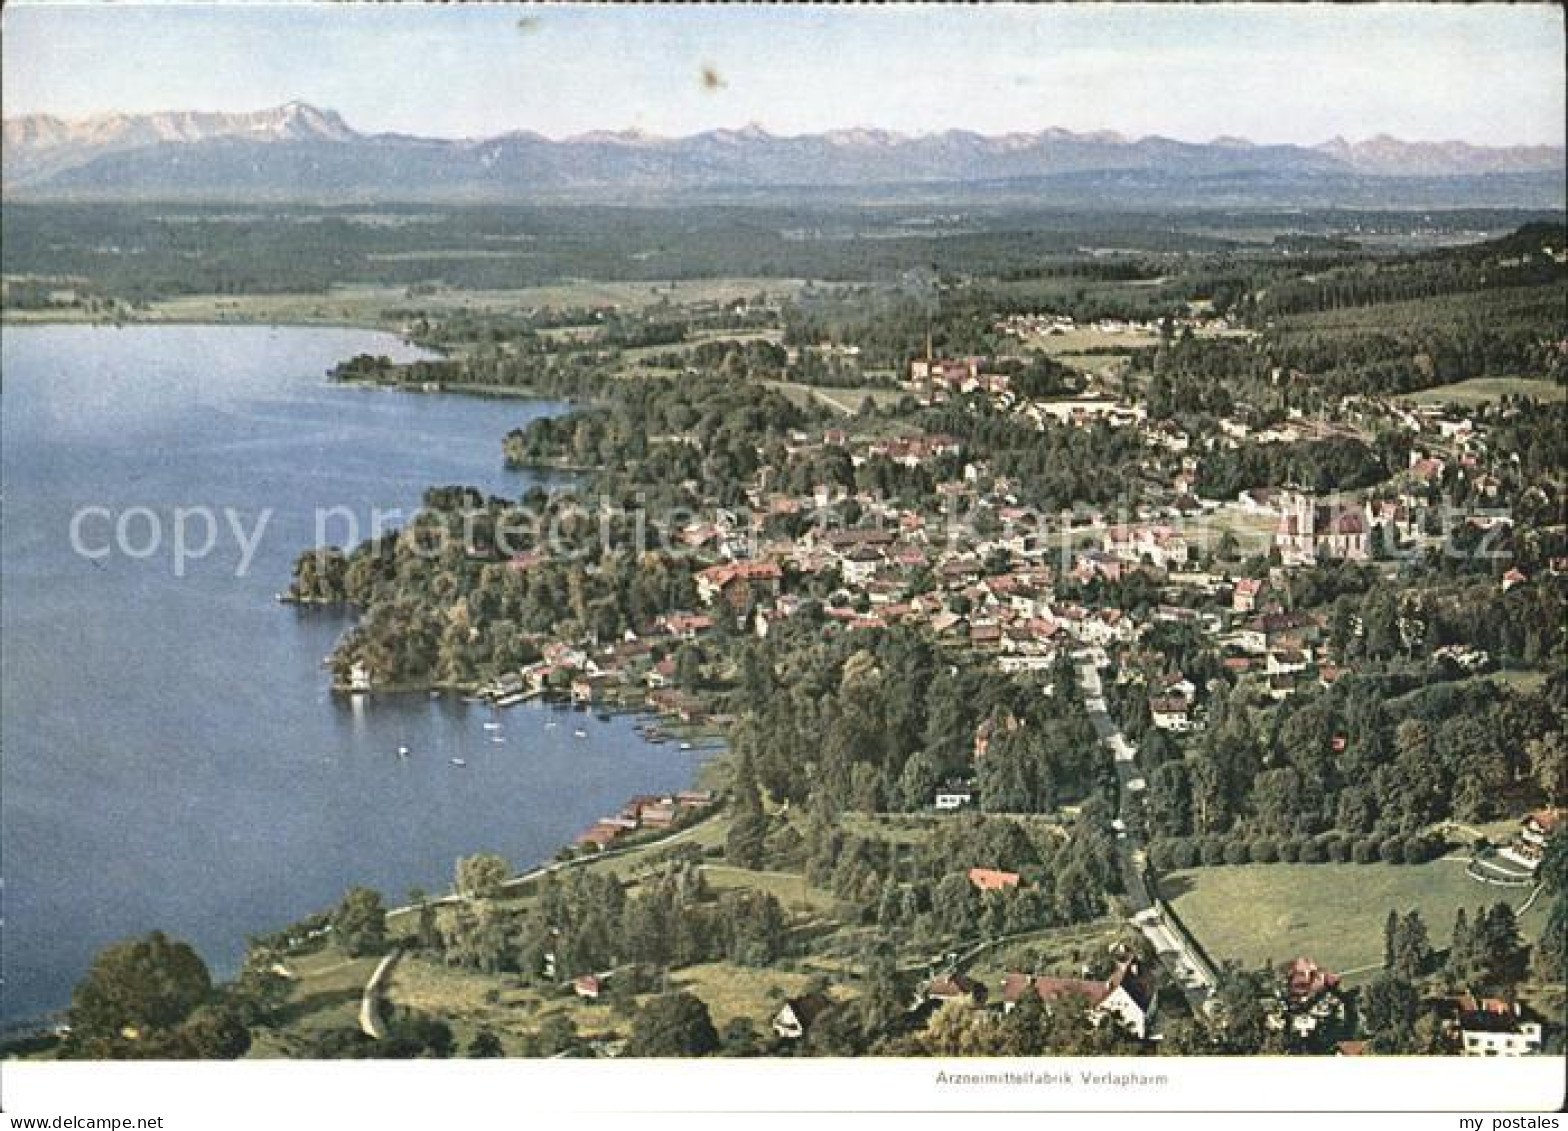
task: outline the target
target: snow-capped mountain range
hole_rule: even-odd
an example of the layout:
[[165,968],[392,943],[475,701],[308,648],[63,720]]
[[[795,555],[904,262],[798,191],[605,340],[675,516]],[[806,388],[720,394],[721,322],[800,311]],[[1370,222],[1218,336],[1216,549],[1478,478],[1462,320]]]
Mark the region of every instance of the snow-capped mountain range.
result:
[[1561,200],[1565,152],[1559,147],[1484,147],[1462,142],[1408,142],[1382,135],[1352,144],[1339,137],[1318,146],[1260,144],[1230,136],[1196,144],[1157,137],[1130,139],[1111,132],[1075,133],[1060,129],[989,136],[958,130],[911,136],[867,127],[782,137],[752,125],[668,139],[635,131],[596,132],[555,140],[524,130],[487,138],[443,139],[357,132],[333,111],[294,102],[253,113],[173,112],[67,120],[43,114],[4,120],[4,190],[8,197],[416,200],[524,201],[570,194],[592,199],[663,193],[913,189],[947,186],[1063,187],[1188,185],[1211,188],[1221,197],[1251,190],[1288,198],[1295,183],[1317,195],[1338,183],[1365,185],[1367,179],[1450,179],[1508,185],[1526,194]]

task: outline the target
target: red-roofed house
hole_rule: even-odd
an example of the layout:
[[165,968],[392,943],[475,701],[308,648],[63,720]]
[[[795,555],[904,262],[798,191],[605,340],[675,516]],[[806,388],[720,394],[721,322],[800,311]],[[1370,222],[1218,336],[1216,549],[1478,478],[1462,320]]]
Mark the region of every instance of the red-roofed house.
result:
[[1278,1004],[1266,1021],[1274,1029],[1289,1029],[1294,1035],[1303,1039],[1312,1036],[1323,1025],[1344,1023],[1346,1006],[1340,987],[1340,977],[1307,957],[1299,957],[1281,969],[1283,984]]
[[1543,809],[1527,815],[1521,822],[1519,831],[1511,842],[1500,850],[1500,855],[1527,868],[1532,872],[1538,869],[1548,840],[1563,824],[1566,812],[1561,809]]
[[777,563],[744,561],[720,564],[701,571],[695,575],[699,598],[707,605],[721,597],[737,611],[744,609],[760,600],[776,597],[781,588],[782,572]]
[[977,867],[968,870],[968,878],[973,886],[983,892],[1017,889],[1022,879],[1018,873]]
[[622,827],[601,821],[577,836],[574,842],[579,847],[603,850],[608,847],[627,830]]
[[1240,613],[1251,613],[1256,611],[1261,600],[1265,598],[1268,592],[1268,581],[1265,579],[1241,578],[1235,584],[1232,596],[1232,611]]
[[985,987],[959,972],[949,976],[936,978],[931,981],[925,993],[926,1000],[942,1003],[958,1001],[974,1004],[983,1004],[986,994]]
[[660,622],[665,630],[670,636],[686,640],[694,639],[700,633],[711,630],[714,625],[712,618],[703,614],[673,613],[662,617]]
[[1466,992],[1454,1000],[1448,1034],[1455,1040],[1463,1056],[1510,1057],[1540,1054],[1542,1043],[1542,1026],[1538,1021],[1527,1019],[1519,1005],[1495,998],[1476,999]]
[[1146,1036],[1156,1008],[1156,996],[1152,975],[1135,959],[1130,958],[1119,963],[1110,977],[1103,981],[1043,976],[1035,977],[1011,972],[1002,979],[1003,1011],[1011,1010],[1031,989],[1048,1008],[1071,998],[1082,999],[1095,1025],[1109,1017],[1140,1039]]
[[1191,705],[1188,700],[1179,696],[1162,698],[1150,698],[1149,703],[1152,725],[1157,729],[1177,733],[1184,733],[1192,728],[1190,712]]

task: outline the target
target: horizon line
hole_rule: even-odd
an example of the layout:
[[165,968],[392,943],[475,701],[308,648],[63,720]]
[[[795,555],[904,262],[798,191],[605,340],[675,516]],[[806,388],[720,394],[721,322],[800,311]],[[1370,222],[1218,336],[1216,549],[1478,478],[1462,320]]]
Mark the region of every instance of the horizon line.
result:
[[857,133],[879,134],[902,141],[914,141],[964,133],[988,140],[1037,137],[1054,132],[1076,138],[1134,145],[1146,141],[1168,141],[1189,145],[1240,143],[1259,148],[1319,149],[1337,143],[1356,146],[1384,139],[1408,145],[1462,145],[1482,150],[1523,149],[1568,150],[1568,142],[1523,141],[1485,142],[1456,137],[1438,139],[1401,137],[1383,130],[1352,139],[1341,133],[1317,142],[1264,141],[1242,135],[1221,133],[1200,140],[1168,134],[1150,133],[1133,136],[1109,126],[1077,130],[1046,124],[1033,129],[988,133],[972,128],[950,126],[911,133],[882,126],[863,124],[840,126],[813,132],[776,133],[755,120],[740,126],[715,125],[686,134],[661,134],[634,127],[603,127],[567,134],[552,135],[523,125],[488,134],[433,134],[394,129],[366,131],[352,125],[342,112],[295,97],[280,103],[240,110],[218,110],[181,107],[150,110],[104,110],[76,116],[45,110],[33,110],[0,116],[5,124],[44,117],[73,126],[111,118],[147,118],[165,115],[200,114],[240,117],[300,109],[334,117],[352,132],[366,138],[399,137],[448,142],[478,142],[528,135],[558,144],[602,138],[626,138],[660,142],[676,142],[716,134],[750,134],[774,140],[794,140]]

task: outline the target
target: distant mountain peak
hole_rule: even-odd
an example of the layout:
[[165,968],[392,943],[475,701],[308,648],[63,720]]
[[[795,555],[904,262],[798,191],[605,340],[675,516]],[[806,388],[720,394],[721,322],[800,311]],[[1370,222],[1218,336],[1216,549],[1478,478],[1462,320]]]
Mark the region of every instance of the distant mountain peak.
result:
[[820,135],[823,140],[833,145],[843,147],[859,146],[872,147],[895,145],[908,139],[903,135],[893,131],[869,127],[853,127],[831,130]]
[[276,107],[250,112],[161,111],[144,114],[108,113],[70,120],[46,114],[6,120],[3,126],[5,146],[30,146],[36,149],[81,148],[103,152],[155,144],[189,144],[230,136],[250,139],[351,141],[360,137],[335,111],[323,110],[303,101],[293,101]]
[[247,115],[233,115],[232,122],[239,132],[274,137],[280,139],[296,139],[313,138],[337,141],[349,141],[361,136],[352,130],[337,112],[318,108],[302,101],[292,101],[281,106]]
[[[1156,200],[1174,187],[1208,185],[1206,200],[1221,192],[1252,193],[1259,183],[1286,200],[1311,178],[1375,179],[1387,177],[1562,178],[1563,149],[1543,146],[1492,148],[1460,142],[1405,142],[1382,133],[1357,143],[1338,137],[1317,146],[1262,144],[1227,134],[1203,144],[1151,135],[1132,140],[1114,131],[1075,132],[1057,126],[993,136],[959,127],[912,135],[869,126],[779,137],[756,123],[680,137],[661,137],[640,129],[596,130],[557,140],[527,130],[459,139],[359,133],[334,111],[297,100],[244,113],[184,111],[104,115],[78,120],[39,115],[4,120],[4,192],[93,197],[327,198],[392,196],[493,200],[585,192],[636,197],[649,192],[817,187],[827,189],[1017,186],[1069,179],[1104,178]],[[1377,188],[1363,186],[1363,198],[1377,199]]]
[[655,145],[661,143],[664,139],[638,128],[629,128],[620,130],[597,130],[574,135],[563,139],[562,144],[607,144],[637,146]]
[[1315,147],[1316,151],[1348,164],[1360,172],[1375,175],[1479,175],[1546,171],[1563,166],[1563,151],[1560,147],[1535,146],[1484,147],[1458,140],[1436,141],[1405,141],[1383,131],[1361,141],[1351,142],[1339,135]]

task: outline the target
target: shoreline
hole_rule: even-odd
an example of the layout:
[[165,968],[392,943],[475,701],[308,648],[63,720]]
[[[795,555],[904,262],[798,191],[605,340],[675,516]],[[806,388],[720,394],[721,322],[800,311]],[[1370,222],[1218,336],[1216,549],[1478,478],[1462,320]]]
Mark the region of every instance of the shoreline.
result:
[[105,329],[121,329],[139,326],[181,326],[204,327],[241,326],[268,326],[283,329],[308,329],[329,328],[350,329],[393,334],[413,345],[403,334],[401,326],[372,318],[317,318],[237,317],[165,316],[154,313],[141,312],[132,317],[106,318],[99,314],[83,312],[79,316],[59,311],[37,311],[15,308],[0,308],[0,326],[44,326],[55,325],[86,326]]
[[[530,386],[495,386],[467,383],[437,383],[429,384],[410,381],[387,381],[363,377],[328,377],[329,384],[377,391],[400,392],[426,396],[454,395],[487,399],[515,399],[549,401],[566,405],[574,405],[579,403],[576,399],[548,393]],[[403,338],[406,343],[416,348],[436,351],[431,347]],[[585,472],[595,469],[588,467],[569,468]]]
[[[655,740],[639,732],[639,739],[647,746],[660,746],[674,736],[692,749],[712,753],[694,768],[689,787],[696,788],[730,750],[727,728],[681,719],[676,715],[660,711],[645,701],[638,702],[619,696],[610,701],[580,702],[567,691],[543,689],[528,693],[523,700],[502,703],[499,697],[483,692],[494,680],[469,685],[412,683],[357,690],[333,681],[328,685],[331,695],[355,699],[388,696],[458,697],[466,705],[490,707],[492,711],[507,710],[524,702],[546,705],[550,710],[655,719],[664,738]],[[577,405],[577,399],[551,396],[533,388],[495,387],[483,385],[386,381],[366,377],[328,378],[330,384],[433,396],[450,395],[500,399],[548,400],[566,406]],[[573,842],[567,840],[550,856],[526,867],[505,883],[517,887],[560,869],[612,857],[647,844],[637,843],[587,854],[579,852]],[[507,470],[535,470],[588,474],[596,467],[549,460],[518,463],[506,459]],[[343,602],[302,598],[284,591],[277,596],[278,603],[309,608],[340,608],[357,613],[354,607]],[[690,824],[646,843],[657,843],[684,835],[692,828],[710,818],[716,810],[710,810]],[[417,912],[419,905],[405,905],[387,910],[388,919]],[[430,899],[429,903],[443,903],[459,898],[455,890]],[[423,349],[432,349],[404,337],[404,341]],[[560,853],[570,850],[577,854],[562,860]]]
[[[22,312],[0,309],[0,326],[81,326],[104,330],[147,327],[271,327],[283,330],[347,329],[394,336],[406,345],[435,354],[437,350],[410,340],[399,328],[373,319],[179,318],[149,316],[118,318],[60,312]],[[698,756],[683,770],[681,789],[701,789],[730,750],[724,729],[683,723],[673,716],[664,716],[639,699],[619,697],[614,701],[574,705],[567,692],[546,692],[536,699],[554,710],[577,708],[603,715],[639,716],[657,720],[673,754],[676,741],[689,740]],[[0,1060],[29,1055],[24,1047],[36,1041],[52,1045],[54,1029],[67,1021],[71,991],[86,973],[84,966],[58,1006],[0,1021]],[[323,377],[325,383],[431,395],[441,394],[499,400],[521,399],[554,402],[564,414],[576,402],[530,389],[461,385],[422,388],[416,383],[388,382],[360,379],[340,380]],[[570,836],[535,858],[519,863],[515,882],[539,877],[561,864],[563,851],[577,851]],[[380,696],[474,696],[480,685],[465,687],[411,683],[405,686],[375,688],[370,694]],[[273,595],[277,605],[291,605],[300,610],[341,610],[357,616],[357,610],[343,603],[295,597],[283,591]],[[243,967],[243,953],[232,962],[214,962],[211,968],[215,984],[233,982]],[[574,864],[583,864],[644,845],[638,842],[609,852],[580,853],[571,858]],[[330,675],[323,681],[331,695],[354,695],[348,688],[336,686]],[[539,465],[538,470],[587,472],[592,468]],[[634,736],[638,744],[653,751],[660,745],[639,732]],[[255,924],[240,924],[234,934],[241,941],[255,929]],[[360,882],[357,872],[342,876],[345,887]],[[327,907],[302,912],[306,918],[332,910]],[[408,914],[408,908],[391,908],[388,913]],[[472,705],[494,707],[487,699]],[[485,851],[482,845],[474,845],[470,851]]]
[[[516,890],[556,872],[589,865],[683,837],[721,812],[724,804],[712,775],[721,768],[730,750],[727,736],[722,730],[671,720],[647,708],[615,707],[599,711],[608,705],[597,704],[592,707],[536,698],[529,702],[542,703],[552,711],[595,713],[624,717],[658,718],[668,736],[686,735],[695,743],[692,752],[705,755],[692,766],[685,789],[708,789],[715,794],[715,805],[701,812],[695,819],[663,834],[643,840],[633,837],[629,843],[591,852],[580,850],[570,838],[560,843],[552,852],[525,863],[509,861],[517,871],[503,885]],[[0,1025],[0,1063],[28,1055],[11,1051],[11,1046],[55,1040],[54,1030],[68,1021],[69,1004],[30,1016],[7,1019]],[[210,966],[215,986],[232,982],[243,968],[244,958],[240,958],[232,973],[218,966]],[[461,899],[455,888],[430,895],[425,903],[439,906]],[[421,905],[401,903],[386,909],[388,921],[414,913]],[[427,689],[379,691],[375,695],[420,695]],[[331,913],[331,907],[306,912],[302,918]],[[639,733],[638,740],[648,746],[659,746]],[[492,706],[484,702],[470,702],[466,706]],[[355,694],[332,689],[334,696]],[[344,882],[353,887],[356,880],[351,876]],[[453,692],[441,691],[443,697]]]

